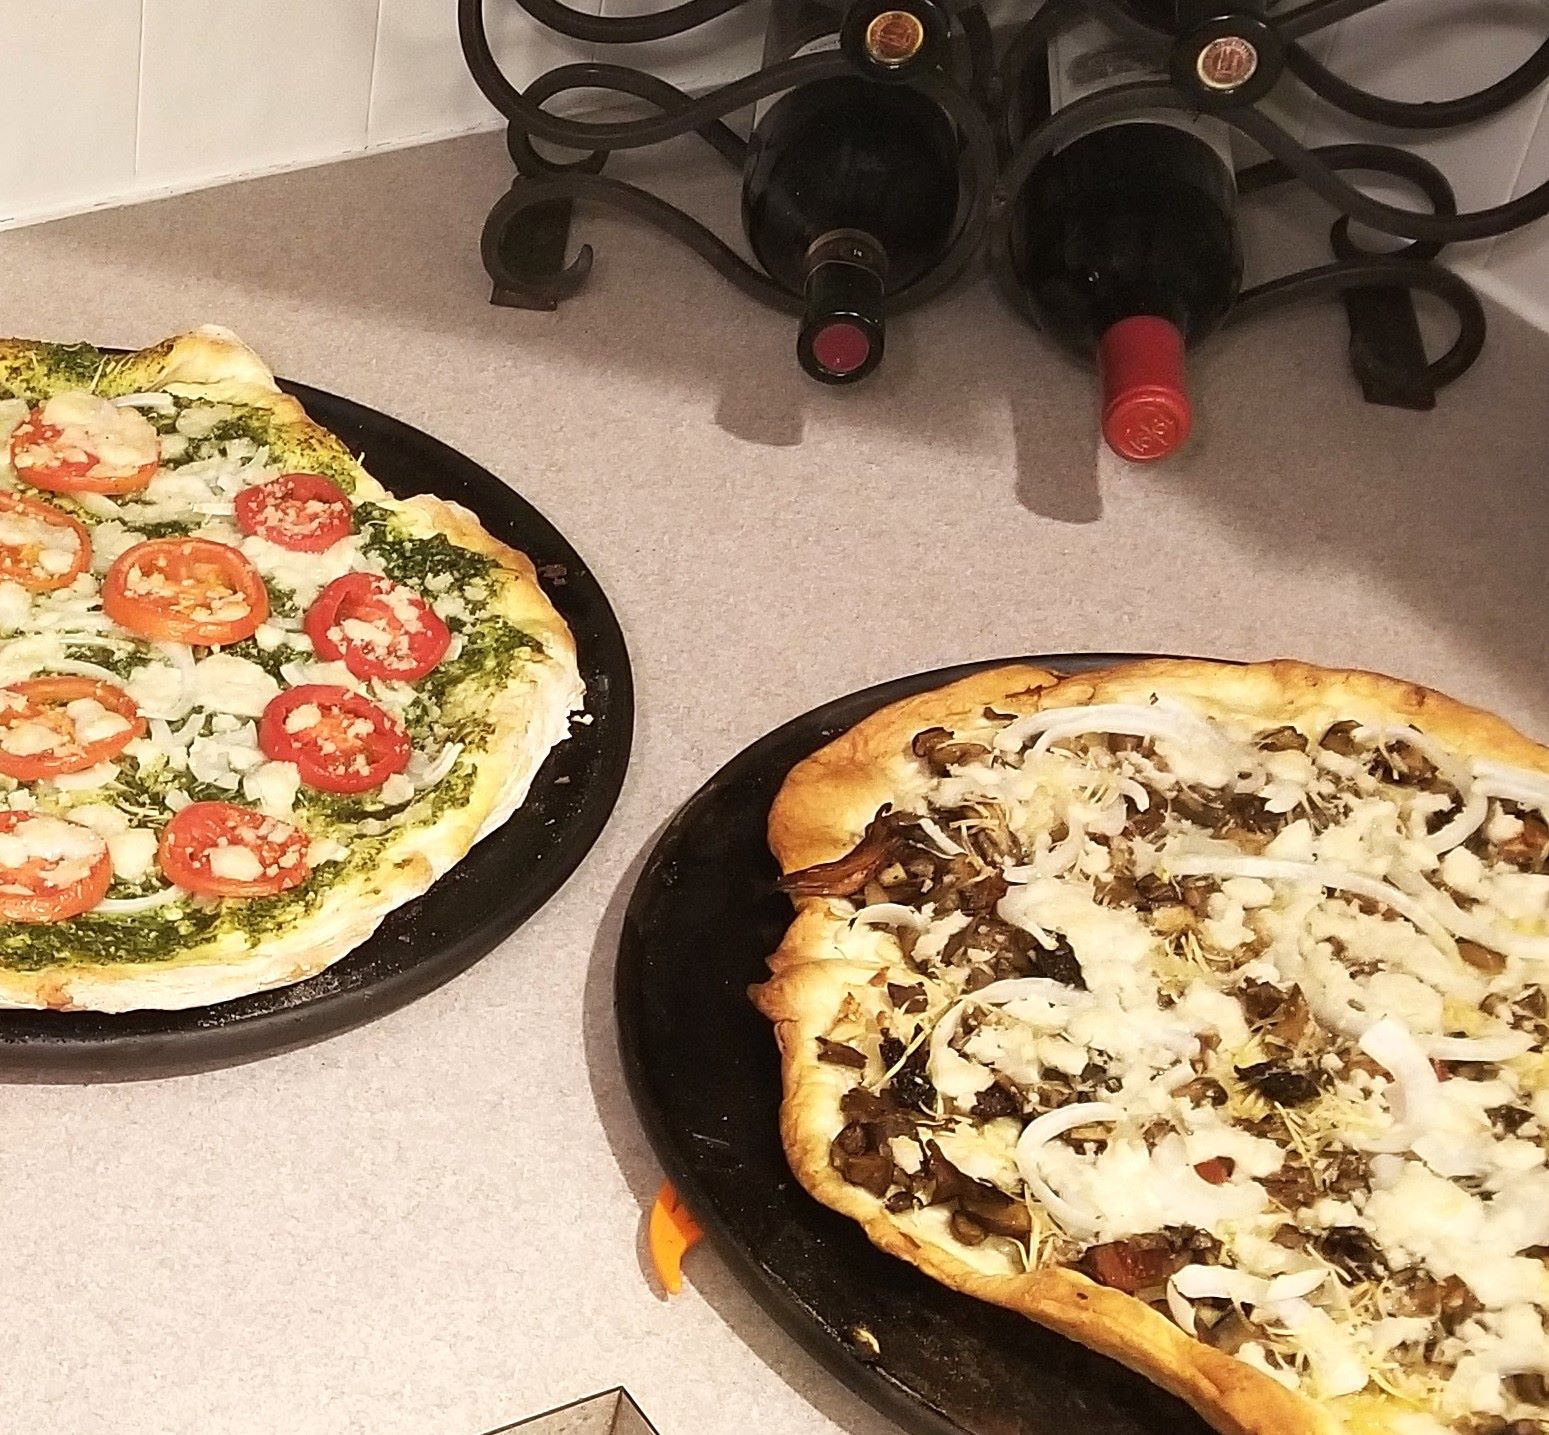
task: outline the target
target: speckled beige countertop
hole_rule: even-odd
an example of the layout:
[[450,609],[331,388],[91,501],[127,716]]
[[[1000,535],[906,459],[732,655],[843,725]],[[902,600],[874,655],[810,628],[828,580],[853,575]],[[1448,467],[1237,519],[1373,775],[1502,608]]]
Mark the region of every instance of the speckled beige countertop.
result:
[[[705,1250],[690,1258],[689,1289],[669,1304],[641,1272],[639,1213],[660,1179],[624,1094],[611,1027],[611,965],[623,905],[644,849],[672,809],[740,748],[783,719],[862,684],[964,658],[1085,648],[1280,656],[1383,667],[1472,697],[1549,736],[1543,625],[1549,605],[1549,340],[1497,312],[1486,357],[1427,416],[1363,406],[1348,375],[1337,307],[1282,315],[1211,341],[1196,362],[1197,438],[1165,471],[1131,471],[1097,453],[1088,376],[1050,353],[978,284],[894,327],[883,371],[856,391],[825,391],[795,371],[789,320],[755,309],[668,242],[598,216],[582,220],[599,260],[585,295],[551,316],[489,307],[476,236],[510,171],[499,136],[490,135],[0,235],[0,331],[137,346],[203,320],[232,325],[284,374],[344,393],[429,429],[515,484],[575,542],[611,594],[634,653],[640,706],[634,766],[611,827],[566,890],[496,953],[441,991],[373,1025],[299,1052],[225,1072],[146,1085],[0,1088],[0,1433],[23,1435],[469,1435],[622,1382],[665,1434],[883,1435],[890,1427],[803,1358]],[[736,193],[695,151],[675,148],[657,163],[667,184],[725,226]]]

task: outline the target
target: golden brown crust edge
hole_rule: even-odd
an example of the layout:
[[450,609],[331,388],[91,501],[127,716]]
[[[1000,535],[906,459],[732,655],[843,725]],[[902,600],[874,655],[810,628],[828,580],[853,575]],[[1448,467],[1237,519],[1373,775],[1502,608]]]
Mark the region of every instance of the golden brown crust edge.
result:
[[[845,985],[871,977],[876,969],[845,961],[836,937],[844,919],[825,898],[798,901],[798,914],[769,963],[773,979],[749,992],[761,1012],[773,1022],[782,1057],[781,1134],[792,1170],[813,1197],[859,1221],[871,1241],[957,1290],[1009,1308],[1120,1361],[1182,1398],[1227,1435],[1328,1435],[1337,1431],[1382,1431],[1400,1407],[1369,1395],[1323,1407],[1244,1364],[1189,1337],[1144,1302],[1092,1282],[1076,1271],[1049,1269],[1016,1276],[981,1273],[933,1241],[918,1239],[883,1209],[881,1201],[839,1177],[830,1166],[827,1146],[844,1122],[837,1103],[848,1076],[815,1060],[815,1037],[829,1029]],[[769,843],[785,872],[841,857],[853,847],[876,810],[909,778],[908,742],[922,727],[945,726],[985,705],[1017,712],[1097,703],[1145,701],[1154,690],[1313,727],[1344,718],[1412,725],[1455,747],[1516,767],[1549,773],[1549,751],[1498,717],[1420,685],[1374,672],[1328,669],[1290,659],[1240,665],[1194,660],[1151,659],[1063,678],[1026,665],[995,668],[882,709],[792,769],[771,807]]]
[[878,807],[893,795],[912,734],[928,726],[946,726],[988,704],[1019,715],[1049,707],[1144,700],[1159,684],[1170,693],[1285,720],[1351,717],[1412,724],[1449,744],[1509,765],[1549,774],[1549,751],[1497,716],[1420,685],[1372,671],[1327,669],[1289,658],[1241,665],[1190,659],[1149,659],[1067,677],[1022,663],[993,668],[882,708],[792,769],[770,807],[769,845],[786,872],[840,857],[852,848]]
[[772,805],[768,825],[769,845],[786,873],[843,855],[853,847],[880,805],[894,795],[899,768],[915,732],[933,726],[949,726],[991,704],[1016,713],[1035,711],[1037,692],[1060,681],[1054,672],[1026,664],[1010,664],[991,668],[881,708],[791,769]]

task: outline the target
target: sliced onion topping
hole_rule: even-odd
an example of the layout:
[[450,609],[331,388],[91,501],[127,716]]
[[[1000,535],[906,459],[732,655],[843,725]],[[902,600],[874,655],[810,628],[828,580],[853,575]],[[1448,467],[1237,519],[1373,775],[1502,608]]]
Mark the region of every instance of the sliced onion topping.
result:
[[133,915],[155,909],[175,901],[187,894],[180,888],[170,885],[157,891],[133,898],[103,899],[93,908],[93,912],[111,915]]
[[1321,863],[1252,856],[1218,856],[1211,854],[1183,854],[1163,861],[1168,873],[1175,876],[1254,877],[1271,881],[1314,882],[1327,889],[1346,892],[1388,905],[1405,917],[1452,955],[1456,955],[1455,943],[1445,924],[1413,897],[1390,884],[1344,868]]
[[852,927],[882,927],[907,926],[922,931],[929,923],[929,918],[923,913],[903,904],[885,902],[872,904],[858,910],[849,920]]
[[1169,1310],[1177,1324],[1191,1335],[1196,1334],[1195,1316],[1190,1301],[1205,1299],[1228,1299],[1240,1306],[1253,1306],[1304,1297],[1324,1281],[1328,1274],[1325,1269],[1316,1268],[1264,1278],[1232,1267],[1194,1264],[1183,1267],[1168,1279],[1165,1293]]
[[1018,751],[1034,738],[1033,752],[1044,752],[1053,742],[1084,734],[1113,733],[1138,737],[1157,737],[1185,744],[1206,742],[1224,752],[1235,749],[1217,729],[1201,717],[1173,703],[1148,704],[1101,704],[1052,708],[1025,715],[1001,730],[995,737],[995,746],[1002,751]]
[[1475,760],[1476,786],[1487,795],[1511,801],[1519,805],[1534,808],[1549,816],[1549,774],[1511,767],[1486,760]]
[[1119,1106],[1102,1102],[1077,1102],[1042,1114],[1029,1123],[1019,1138],[1015,1152],[1015,1161],[1022,1179],[1052,1218],[1069,1233],[1084,1236],[1095,1234],[1099,1227],[1100,1213],[1079,1208],[1054,1191],[1043,1176],[1038,1164],[1039,1152],[1049,1141],[1074,1128],[1093,1123],[1115,1123],[1125,1115]]

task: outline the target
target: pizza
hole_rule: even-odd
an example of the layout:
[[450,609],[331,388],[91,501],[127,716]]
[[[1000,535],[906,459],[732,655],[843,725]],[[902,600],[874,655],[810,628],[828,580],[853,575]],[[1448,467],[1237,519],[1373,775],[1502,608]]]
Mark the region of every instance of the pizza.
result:
[[774,1025],[783,1061],[782,1139],[794,1173],[817,1199],[857,1220],[874,1243],[951,1287],[1017,1311],[1135,1368],[1236,1435],[1528,1435],[1549,1430],[1549,1056],[1549,751],[1493,716],[1400,680],[1285,661],[1245,666],[1158,659],[1073,677],[1019,665],[995,668],[884,708],[791,770],[769,814],[769,839],[798,912],[753,999]]
[[571,634],[539,587],[531,561],[485,532],[470,511],[430,496],[397,499],[278,386],[264,363],[229,331],[207,326],[126,356],[79,345],[0,340],[0,1006],[111,1011],[205,1005],[317,974],[368,938],[388,912],[421,893],[514,812],[584,698]]

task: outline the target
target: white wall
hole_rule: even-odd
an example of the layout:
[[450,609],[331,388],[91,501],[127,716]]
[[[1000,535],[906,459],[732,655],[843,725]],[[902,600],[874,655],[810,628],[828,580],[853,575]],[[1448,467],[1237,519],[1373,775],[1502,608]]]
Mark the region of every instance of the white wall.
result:
[[[467,77],[456,38],[455,0],[0,0],[0,85],[7,140],[0,148],[0,228],[275,169],[496,126],[501,122]],[[1315,38],[1316,49],[1339,74],[1396,98],[1446,98],[1493,81],[1549,34],[1542,0],[1490,0],[1483,6],[1458,7],[1456,0],[1394,0]],[[533,25],[512,0],[485,0],[492,43],[512,82],[521,85],[553,64],[596,57],[645,64],[688,88],[746,73],[758,60],[764,6],[756,2],[690,36],[652,45],[593,48],[553,38]],[[1549,120],[1539,94],[1492,123],[1421,145],[1453,178],[1464,208],[1495,203],[1549,176]],[[1549,328],[1549,220],[1536,230],[1452,253],[1488,289]],[[1299,129],[1314,143],[1356,135],[1349,122],[1313,100],[1293,104]],[[611,14],[661,9],[659,0],[570,0]]]
[[[0,228],[253,174],[499,126],[501,121],[468,77],[458,43],[454,0],[0,0],[0,93],[6,136],[0,147]],[[762,20],[749,9],[685,39],[632,49],[635,63],[651,48],[686,83],[741,73],[757,64]],[[592,47],[553,37],[532,23],[512,0],[485,0],[491,43],[510,80],[520,86],[555,64],[593,58]],[[625,14],[654,8],[649,0],[569,0],[579,8]]]

